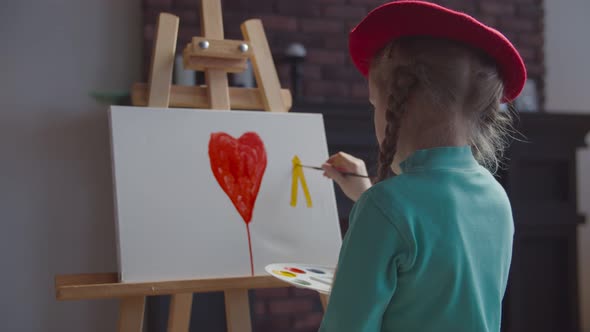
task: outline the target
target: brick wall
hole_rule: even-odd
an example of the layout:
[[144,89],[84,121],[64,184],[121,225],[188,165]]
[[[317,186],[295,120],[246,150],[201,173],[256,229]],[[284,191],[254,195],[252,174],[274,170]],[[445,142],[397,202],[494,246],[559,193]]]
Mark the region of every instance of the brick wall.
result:
[[279,288],[277,289],[269,289],[257,290],[255,293],[255,304],[252,310],[254,310],[253,329],[254,332],[306,332],[317,331],[322,319],[322,309],[320,300],[316,292],[302,289],[292,288]]
[[[222,0],[226,38],[241,39],[240,23],[249,18],[262,18],[283,87],[289,87],[289,75],[288,66],[279,60],[288,43],[297,42],[303,43],[309,52],[304,67],[304,82],[303,95],[306,100],[315,102],[338,101],[363,102],[367,99],[366,83],[353,67],[347,52],[347,33],[369,10],[384,2],[372,0]],[[440,0],[435,2],[455,9],[462,10],[501,30],[513,41],[525,59],[530,78],[536,79],[539,88],[540,104],[543,105],[544,86],[543,31],[543,13],[541,0]],[[257,290],[253,308],[255,315],[253,324],[257,332],[298,331],[317,331],[322,316],[321,307],[318,296],[312,292],[294,289]],[[183,48],[192,36],[200,34],[199,12],[200,0],[143,0],[144,16],[144,80],[147,74],[156,18],[159,12],[170,12],[180,16],[179,51]]]
[[[309,101],[365,101],[367,96],[366,85],[363,79],[354,69],[347,52],[347,33],[369,10],[385,2],[373,0],[222,0],[226,38],[242,39],[239,26],[245,19],[258,18],[262,19],[275,59],[283,87],[289,88],[290,83],[288,66],[279,59],[288,44],[294,42],[303,43],[309,52],[304,67],[303,97]],[[543,17],[542,0],[439,0],[434,2],[456,9],[464,11],[501,30],[514,42],[524,58],[530,77],[536,80],[539,88],[540,104],[543,105],[544,86],[543,31]],[[183,47],[193,35],[200,35],[199,11],[200,0],[143,0],[144,12],[144,64],[146,77],[156,18],[158,13],[162,11],[174,13],[180,17],[179,47]]]

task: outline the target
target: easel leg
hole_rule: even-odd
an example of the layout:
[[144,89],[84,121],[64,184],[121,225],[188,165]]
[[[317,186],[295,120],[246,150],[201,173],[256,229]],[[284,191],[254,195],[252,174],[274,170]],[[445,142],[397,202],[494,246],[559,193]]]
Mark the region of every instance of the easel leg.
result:
[[248,290],[229,290],[224,292],[225,296],[226,317],[228,332],[252,332],[248,292]]
[[324,312],[326,311],[328,305],[329,297],[328,295],[324,294],[319,294],[320,299]]
[[168,325],[167,332],[187,332],[189,328],[191,312],[193,297],[193,293],[184,293],[180,294],[176,294],[172,295],[171,300],[169,312]]
[[282,112],[287,112],[288,110],[285,106],[282,97],[279,78],[275,68],[271,52],[261,20],[257,19],[253,19],[245,22],[241,25],[241,29],[246,41],[250,43],[253,55],[251,59],[257,83],[261,91],[265,111]]
[[230,110],[231,106],[229,96],[228,80],[227,73],[221,70],[210,69],[206,71],[206,83],[208,87],[208,94],[210,102],[210,108],[217,110]]
[[[217,69],[206,70],[206,83],[208,87],[208,94],[210,102],[210,108],[218,110],[231,110],[229,95],[228,79],[226,71]],[[219,39],[224,39],[224,31],[221,4],[221,0],[202,0],[201,24],[203,35],[208,38]]]
[[179,18],[171,14],[163,13],[159,15],[154,45],[152,52],[152,58],[150,76],[150,84],[148,100],[148,106],[153,107],[163,107],[167,108],[169,106],[170,94],[172,75],[177,39],[179,22]]
[[145,297],[141,296],[133,297],[122,298],[120,304],[120,314],[118,328],[118,332],[141,332],[143,326],[145,303]]

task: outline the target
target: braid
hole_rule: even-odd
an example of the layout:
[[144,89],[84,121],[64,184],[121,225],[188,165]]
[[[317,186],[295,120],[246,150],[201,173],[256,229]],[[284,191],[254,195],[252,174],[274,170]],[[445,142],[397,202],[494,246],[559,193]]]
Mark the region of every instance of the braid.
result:
[[392,88],[388,97],[386,113],[386,125],[384,138],[380,148],[378,174],[378,181],[382,181],[388,178],[392,175],[391,168],[397,149],[397,144],[402,118],[406,110],[406,105],[412,91],[417,84],[417,78],[412,72],[409,66],[398,66],[394,71]]

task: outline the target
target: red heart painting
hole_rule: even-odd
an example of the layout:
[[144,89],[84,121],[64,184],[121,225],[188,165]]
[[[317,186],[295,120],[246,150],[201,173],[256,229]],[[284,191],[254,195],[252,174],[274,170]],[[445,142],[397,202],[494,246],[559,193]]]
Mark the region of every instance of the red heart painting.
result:
[[228,196],[246,223],[250,222],[261,182],[266,168],[267,161],[265,148],[263,143],[259,136],[253,132],[247,132],[237,139],[223,132],[212,133],[209,143],[209,155],[212,171],[217,181],[221,187]]
[[237,139],[223,132],[211,133],[208,150],[212,172],[218,183],[229,198],[246,224],[247,229],[250,252],[252,274],[254,274],[251,244],[249,227],[260,186],[267,164],[267,158],[264,144],[259,135],[253,132],[247,132]]

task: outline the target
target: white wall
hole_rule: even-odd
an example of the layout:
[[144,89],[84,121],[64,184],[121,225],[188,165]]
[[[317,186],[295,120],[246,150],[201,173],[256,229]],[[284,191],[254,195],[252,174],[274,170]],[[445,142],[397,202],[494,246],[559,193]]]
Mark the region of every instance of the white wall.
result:
[[127,90],[131,83],[139,78],[141,53],[141,16],[139,0],[13,0],[0,3],[0,250],[2,295],[0,299],[0,331],[114,331],[116,327],[116,302],[106,301],[56,302],[52,280],[55,274],[66,273],[115,271],[116,267],[108,130],[105,106],[98,105],[87,94],[92,90]]
[[[546,16],[545,25],[546,29],[545,52],[547,73],[546,80],[546,109],[574,113],[590,113],[590,39],[588,35],[590,31],[590,21],[587,16],[590,12],[590,0],[545,0],[545,10]],[[585,225],[579,227],[579,254],[582,331],[590,332],[590,149],[587,148],[579,152],[578,175],[579,210],[587,216]],[[586,140],[590,145],[590,136]]]

